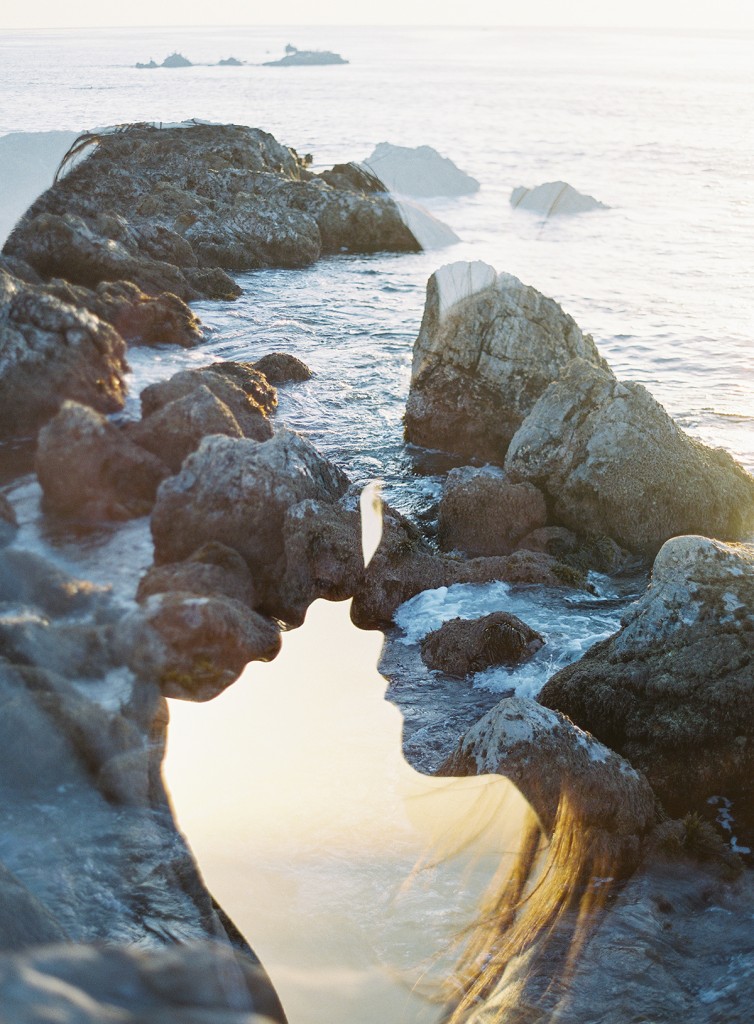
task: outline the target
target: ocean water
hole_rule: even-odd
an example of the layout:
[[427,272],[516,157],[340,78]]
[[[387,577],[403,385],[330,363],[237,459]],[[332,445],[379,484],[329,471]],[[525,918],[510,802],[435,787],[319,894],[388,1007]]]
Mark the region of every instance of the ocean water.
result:
[[[179,368],[218,358],[256,359],[270,350],[291,351],[316,371],[310,382],[281,389],[278,418],[304,433],[357,480],[383,479],[386,499],[407,513],[430,519],[441,485],[444,462],[403,444],[401,419],[409,384],[412,346],[421,318],[427,277],[445,261],[480,258],[555,297],[595,341],[619,377],[642,382],[692,436],[725,448],[754,472],[754,317],[751,294],[754,223],[751,112],[754,95],[753,36],[564,30],[301,28],[15,32],[0,38],[0,183],[4,157],[38,132],[68,132],[139,120],[173,121],[194,118],[259,126],[314,159],[315,168],[367,156],[378,142],[433,146],[482,182],[475,196],[427,201],[432,211],[456,230],[461,242],[441,252],[329,258],[306,270],[257,272],[239,277],[244,293],[236,303],[198,303],[209,337],[200,352],[134,350],[128,416],[137,416],[139,389]],[[474,683],[494,697],[511,690],[533,696],[551,672],[615,629],[628,596],[615,595],[608,581],[598,581],[593,599],[502,586],[456,587],[419,596],[399,611],[397,637],[410,644],[452,616],[510,607],[545,633],[549,643],[524,671],[483,673]],[[66,567],[102,582],[111,580],[125,601],[152,557],[146,520],[73,538],[41,518],[37,483],[29,475],[4,486],[23,524],[18,542],[47,552]],[[226,861],[238,855],[232,839],[240,808],[204,824],[184,781],[187,803],[177,807],[180,819],[195,822],[190,837],[202,851],[202,868],[230,914]],[[511,190],[561,178],[602,201],[609,209],[567,218],[544,218],[510,207]],[[268,887],[283,894],[269,909],[269,928],[284,951],[278,920],[293,889],[322,912],[349,859],[336,851]],[[374,887],[387,888],[384,860],[342,885],[352,912],[375,924]],[[260,62],[279,57],[288,41],[302,48],[334,48],[351,62],[343,67],[264,68]],[[176,712],[173,747],[187,746],[186,760],[167,764],[174,781],[185,777],[202,724]],[[135,61],[160,60],[177,49],[198,65],[180,70],[136,70]],[[292,980],[291,999],[300,1003],[292,1024],[317,1024],[322,1015],[305,1016],[309,988]],[[251,821],[268,798],[262,785],[241,801]],[[330,1022],[354,1019],[355,1003],[327,1008]],[[52,144],[35,172],[51,180],[56,158]],[[209,66],[230,54],[249,63],[239,68]],[[442,912],[431,902],[420,911],[426,922]],[[214,762],[206,736],[203,767]],[[255,942],[253,907],[248,935]]]

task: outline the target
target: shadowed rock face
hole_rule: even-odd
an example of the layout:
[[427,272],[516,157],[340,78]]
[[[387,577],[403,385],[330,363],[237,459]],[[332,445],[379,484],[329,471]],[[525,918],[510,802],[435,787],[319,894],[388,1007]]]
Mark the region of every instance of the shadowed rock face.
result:
[[54,415],[66,399],[82,402],[103,413],[115,412],[123,407],[125,395],[126,347],[122,337],[110,326],[89,313],[47,294],[43,288],[27,284],[0,270],[0,437],[17,435],[29,432]]
[[640,384],[617,381],[607,370],[583,360],[573,361],[561,379],[546,390],[512,440],[504,466],[512,480],[527,481],[542,489],[550,499],[555,517],[568,527],[607,534],[623,546],[643,555],[654,555],[665,540],[675,535],[697,533],[726,540],[738,540],[754,528],[754,478],[721,449],[712,449],[687,436]]
[[557,303],[508,274],[497,275],[492,267],[479,262],[449,264],[430,276],[422,325],[414,346],[411,386],[404,417],[407,441],[501,464],[511,438],[546,387],[559,376],[570,360],[579,357],[607,369],[590,336],[584,336],[575,322]]
[[526,483],[511,483],[500,470],[493,467],[478,469],[465,467],[451,470],[445,482],[439,509],[438,536],[441,547],[445,550],[458,549],[470,556],[507,554],[519,547],[526,535],[544,526],[547,520],[547,511],[544,497],[536,487]]
[[631,609],[620,632],[594,647],[579,661],[557,673],[540,692],[541,702],[560,711],[626,757],[644,772],[668,811],[679,816],[693,809],[703,810],[711,796],[726,796],[734,800],[734,817],[743,828],[754,829],[750,790],[754,767],[754,556],[751,546],[727,545],[701,537],[680,537],[667,542],[656,557],[650,589]]
[[271,1024],[285,1021],[282,1008],[262,968],[221,945],[194,941],[178,948],[146,951],[128,947],[110,948],[87,945],[50,945],[20,954],[0,956],[0,1002],[7,1020],[22,1024],[41,1024],[54,1019],[59,1024],[98,1024],[116,1020],[122,1024],[177,1024],[194,1020],[203,1024]]
[[45,278],[58,277],[92,288],[102,281],[129,280],[151,295],[166,290],[184,299],[231,297],[239,291],[224,271],[239,271],[271,266],[300,267],[309,265],[322,254],[339,252],[416,251],[421,247],[404,224],[397,206],[386,194],[337,189],[314,176],[295,153],[261,130],[236,126],[191,125],[161,129],[142,125],[97,136],[95,151],[39,198],[16,226],[3,251],[26,261]]

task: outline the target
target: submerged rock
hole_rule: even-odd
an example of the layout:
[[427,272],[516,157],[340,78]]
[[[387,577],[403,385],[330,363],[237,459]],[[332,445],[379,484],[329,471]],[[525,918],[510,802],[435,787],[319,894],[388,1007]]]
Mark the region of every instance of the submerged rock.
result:
[[17,518],[14,510],[11,504],[5,496],[0,493],[0,548],[11,542],[17,532],[18,526]]
[[754,479],[722,449],[711,449],[685,434],[641,384],[617,381],[610,372],[593,363],[577,360],[544,392],[512,440],[504,463],[511,480],[531,482],[547,494],[557,520],[573,529],[606,534],[631,551],[653,556],[665,540],[677,534],[696,533],[734,541],[754,530]]
[[481,469],[464,467],[451,470],[446,479],[439,508],[438,539],[443,550],[459,550],[470,556],[508,554],[522,545],[521,540],[533,531],[544,526],[547,520],[547,511],[544,497],[538,489],[530,484],[513,483],[498,469],[492,466]]
[[55,414],[66,399],[84,403],[103,413],[115,412],[123,407],[126,388],[125,377],[127,370],[124,340],[114,329],[94,316],[46,294],[42,288],[23,283],[0,269],[0,437],[17,436],[30,432]]
[[65,402],[57,416],[40,431],[36,456],[36,467],[46,506],[58,513],[84,520],[126,519],[148,514],[154,502],[158,486],[170,473],[165,463],[132,442],[102,415],[87,407],[73,402]]
[[499,611],[474,620],[467,620],[459,617],[446,622],[439,628],[428,634],[421,642],[421,657],[427,666],[460,678],[499,665],[514,666],[522,663],[532,657],[545,643],[543,637],[516,616]]
[[511,192],[510,203],[515,208],[528,210],[547,217],[559,215],[570,215],[600,209],[610,208],[590,195],[581,193],[565,182],[557,181],[542,184],[533,188],[517,187]]
[[301,382],[311,378],[312,372],[304,362],[291,354],[276,352],[272,352],[267,354],[253,364],[255,370],[263,374],[272,386],[290,382]]
[[239,126],[191,123],[166,129],[144,124],[88,135],[94,150],[38,199],[14,229],[3,252],[24,260],[46,278],[57,277],[92,288],[102,281],[131,280],[149,294],[168,291],[187,301],[202,297],[226,297],[239,290],[224,272],[269,267],[304,267],[325,254],[342,252],[417,251],[420,247],[387,193],[363,193],[331,187],[307,170],[306,161],[263,131]]
[[509,442],[546,387],[557,378],[572,359],[579,357],[607,370],[593,342],[555,302],[508,274],[497,275],[491,266],[480,262],[448,264],[430,277],[421,329],[414,345],[411,385],[405,413],[405,433],[408,441],[502,464]]
[[480,186],[478,181],[458,168],[449,158],[443,156],[430,146],[425,145],[413,148],[382,142],[377,145],[372,153],[364,162],[364,166],[381,181],[387,190],[413,196],[455,196],[468,194],[478,191]]
[[539,695],[543,704],[561,711],[642,769],[670,814],[681,816],[691,810],[706,811],[709,798],[722,795],[734,801],[734,818],[748,830],[754,829],[750,782],[754,774],[754,551],[750,545],[728,545],[701,537],[680,537],[666,542],[655,560],[651,583],[643,597],[628,610],[622,629],[611,638],[593,646],[582,659],[554,675]]

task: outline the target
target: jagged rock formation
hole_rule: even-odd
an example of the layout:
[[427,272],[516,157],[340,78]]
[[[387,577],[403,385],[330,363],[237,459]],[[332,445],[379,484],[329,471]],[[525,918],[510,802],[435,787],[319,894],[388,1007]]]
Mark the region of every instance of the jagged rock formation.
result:
[[508,554],[520,547],[527,546],[523,543],[524,537],[547,524],[547,509],[544,497],[536,487],[526,483],[512,483],[496,466],[479,469],[464,467],[451,470],[444,483],[438,518],[438,538],[441,548],[448,551],[456,549],[470,556]]
[[491,266],[480,262],[449,264],[429,278],[423,320],[414,346],[411,385],[405,412],[405,433],[408,441],[502,464],[509,441],[546,387],[555,380],[573,358],[580,357],[606,369],[590,336],[584,336],[574,321],[557,303],[508,274],[497,275]]
[[750,788],[754,764],[754,550],[748,545],[728,545],[702,537],[680,537],[666,542],[655,560],[650,588],[628,613],[622,629],[611,638],[592,647],[581,660],[557,673],[544,687],[539,699],[549,707],[556,708],[641,768],[668,810],[675,815],[706,809],[710,796],[732,798],[736,820],[748,830],[754,829]]
[[229,297],[236,287],[224,272],[271,266],[302,267],[314,262],[321,254],[343,252],[414,251],[420,248],[393,201],[381,191],[358,192],[334,188],[312,174],[294,151],[279,144],[271,135],[256,129],[230,125],[190,124],[168,128],[139,125],[89,137],[95,150],[35,202],[7,240],[5,253],[25,260],[46,278],[59,277],[91,288],[103,281],[129,280],[151,295],[167,290],[186,300],[202,297]]
[[665,540],[675,535],[696,533],[728,540],[738,540],[754,528],[754,479],[725,450],[709,448],[685,434],[641,384],[617,381],[608,370],[578,359],[542,395],[511,442],[505,462],[506,471],[513,481],[529,481],[547,494],[555,520],[571,528],[607,534],[624,547],[641,554],[654,555]]
[[88,313],[50,295],[42,288],[22,282],[0,269],[0,437],[15,436],[30,432],[54,415],[66,399],[82,402],[103,413],[116,412],[124,406],[126,365],[124,341],[114,328]]

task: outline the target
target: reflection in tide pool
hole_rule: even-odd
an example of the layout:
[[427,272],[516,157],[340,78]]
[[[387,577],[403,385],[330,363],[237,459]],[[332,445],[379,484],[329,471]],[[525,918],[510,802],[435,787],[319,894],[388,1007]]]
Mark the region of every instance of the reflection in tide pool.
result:
[[358,630],[350,623],[349,604],[318,601],[310,607],[304,627],[285,636],[282,653],[274,663],[249,665],[239,681],[208,705],[170,701],[171,721],[165,776],[179,824],[188,838],[209,889],[238,926],[267,967],[292,1024],[416,1024],[438,1020],[441,1010],[425,996],[451,973],[458,951],[453,941],[471,921],[494,874],[511,863],[528,806],[513,785],[497,776],[437,780],[412,771],[401,756],[401,715],[383,699],[386,682],[376,670],[383,635]]

